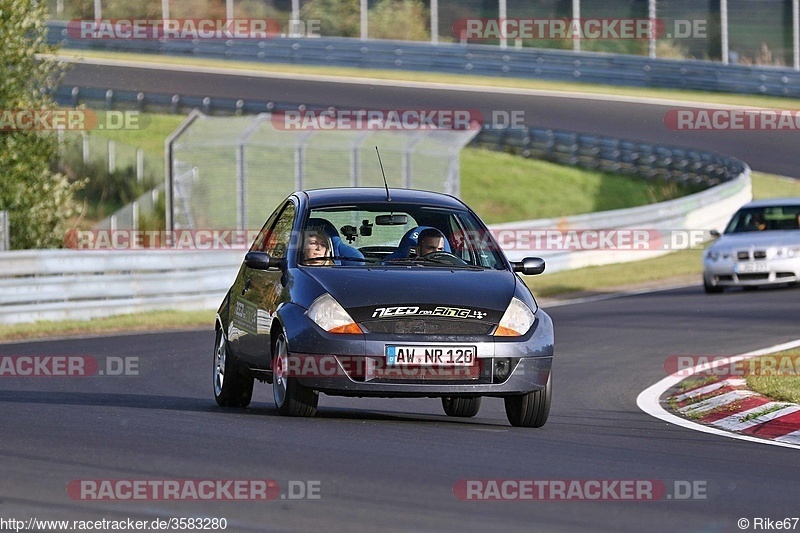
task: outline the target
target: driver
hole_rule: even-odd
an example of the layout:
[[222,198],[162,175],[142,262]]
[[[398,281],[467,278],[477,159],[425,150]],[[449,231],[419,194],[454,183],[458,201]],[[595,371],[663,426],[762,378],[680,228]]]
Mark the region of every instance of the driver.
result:
[[444,244],[444,236],[438,229],[432,228],[426,228],[419,233],[417,241],[417,245],[415,249],[418,258],[431,253],[445,251]]

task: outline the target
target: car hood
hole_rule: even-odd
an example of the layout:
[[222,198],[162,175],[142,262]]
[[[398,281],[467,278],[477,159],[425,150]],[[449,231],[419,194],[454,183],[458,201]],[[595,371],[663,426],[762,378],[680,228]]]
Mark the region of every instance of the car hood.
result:
[[[346,309],[356,321],[377,317],[377,313],[399,316],[406,314],[462,313],[462,317],[497,322],[505,311],[515,291],[516,276],[509,271],[436,268],[365,268],[334,267],[307,269],[306,273],[312,277]],[[411,307],[418,310],[402,309]]]
[[720,237],[712,246],[714,250],[728,250],[747,249],[753,247],[758,248],[792,246],[800,246],[800,230],[770,230],[772,231],[739,233],[733,234],[726,234]]

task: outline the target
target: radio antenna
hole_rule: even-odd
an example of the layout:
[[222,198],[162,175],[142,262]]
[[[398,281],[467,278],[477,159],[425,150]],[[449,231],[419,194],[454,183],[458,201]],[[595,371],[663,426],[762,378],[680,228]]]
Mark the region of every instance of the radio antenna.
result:
[[382,163],[381,157],[379,151],[377,144],[375,147],[381,170],[386,190],[387,200],[387,201],[391,201],[388,185],[386,178],[384,169]]

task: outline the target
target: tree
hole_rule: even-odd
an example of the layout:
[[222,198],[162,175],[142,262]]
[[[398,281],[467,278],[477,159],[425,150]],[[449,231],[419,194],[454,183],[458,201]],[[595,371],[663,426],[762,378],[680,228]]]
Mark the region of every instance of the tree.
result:
[[310,0],[301,7],[301,18],[307,21],[312,20],[319,20],[321,36],[360,37],[360,0]]
[[381,0],[369,13],[369,33],[371,38],[422,41],[430,41],[430,33],[427,28],[430,14],[420,0]]
[[[57,138],[53,132],[18,130],[0,131],[0,210],[9,211],[11,248],[18,249],[52,247],[61,245],[67,219],[76,213],[73,194],[81,184],[70,184],[64,176],[51,172],[50,168],[58,154]],[[20,111],[51,109],[55,107],[46,90],[53,86],[60,65],[51,59],[37,59],[37,54],[49,54],[55,50],[46,43],[46,3],[35,0],[0,0],[0,63],[3,73],[0,77],[0,113],[14,113]]]

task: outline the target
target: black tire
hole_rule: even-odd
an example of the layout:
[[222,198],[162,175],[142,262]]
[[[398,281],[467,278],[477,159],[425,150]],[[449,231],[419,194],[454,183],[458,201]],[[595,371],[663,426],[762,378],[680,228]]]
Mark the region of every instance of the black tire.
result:
[[441,398],[444,411],[448,416],[455,417],[473,417],[478,413],[481,403],[481,397],[466,398],[456,397],[445,397]]
[[295,377],[283,375],[288,366],[287,362],[288,354],[288,344],[282,331],[275,342],[273,349],[273,396],[279,414],[286,416],[311,417],[316,414],[319,396],[318,392],[300,385]]
[[228,354],[228,344],[221,327],[217,330],[213,363],[213,387],[215,399],[218,405],[225,407],[234,407],[245,408],[251,403],[254,381],[253,377],[249,377],[242,372],[239,364],[234,357]]
[[506,415],[512,426],[519,427],[532,427],[536,428],[541,427],[545,424],[548,418],[551,403],[552,379],[552,372],[549,377],[544,390],[531,392],[526,394],[506,397],[504,398]]
[[720,286],[713,285],[711,284],[704,278],[704,289],[706,293],[711,294],[716,294],[721,293],[724,291],[724,287]]

